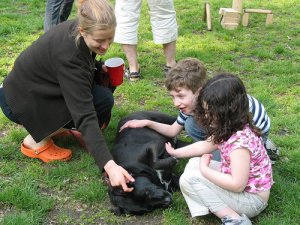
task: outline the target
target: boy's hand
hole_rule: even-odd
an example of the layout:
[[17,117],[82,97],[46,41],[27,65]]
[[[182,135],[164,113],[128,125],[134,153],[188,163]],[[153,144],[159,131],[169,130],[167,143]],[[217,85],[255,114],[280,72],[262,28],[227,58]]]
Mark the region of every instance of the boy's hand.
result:
[[120,133],[123,129],[128,128],[141,128],[147,126],[147,120],[130,120],[128,121],[127,121],[124,125],[120,127],[119,131]]

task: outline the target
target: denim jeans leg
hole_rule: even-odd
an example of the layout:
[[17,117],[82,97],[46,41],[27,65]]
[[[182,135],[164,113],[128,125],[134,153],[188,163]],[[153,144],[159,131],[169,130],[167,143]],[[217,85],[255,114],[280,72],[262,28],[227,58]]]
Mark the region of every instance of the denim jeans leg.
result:
[[12,112],[6,101],[4,94],[3,88],[0,88],[0,108],[1,108],[4,115],[10,120],[18,124],[20,124],[19,120],[17,118]]
[[204,128],[203,128],[199,125],[197,123],[193,116],[190,116],[186,119],[185,124],[185,128],[187,135],[191,137],[192,138],[194,142],[199,141],[205,140],[206,138],[206,132]]
[[108,122],[110,118],[112,108],[114,104],[114,100],[113,95],[110,89],[106,87],[98,85],[94,85],[93,90],[92,88],[93,101],[97,115],[99,123],[99,125],[101,128],[103,124]]
[[45,13],[44,24],[44,32],[48,31],[50,29],[59,23],[60,17],[60,13],[61,7],[64,1],[65,0],[47,0]]
[[62,5],[60,9],[59,18],[60,16],[59,21],[60,23],[66,21],[71,13],[74,0],[64,0]]
[[[202,141],[206,139],[207,132],[206,132],[205,128],[201,127],[196,121],[193,116],[189,116],[186,121],[185,124],[185,129],[189,137],[190,136],[193,140],[193,142]],[[214,160],[219,161],[221,160],[220,154],[220,150],[216,150],[212,152]]]

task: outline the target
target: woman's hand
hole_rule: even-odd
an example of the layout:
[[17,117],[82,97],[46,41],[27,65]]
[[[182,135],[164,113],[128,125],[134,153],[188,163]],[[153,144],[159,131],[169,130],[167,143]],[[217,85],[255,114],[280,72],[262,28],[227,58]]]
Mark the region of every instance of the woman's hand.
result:
[[105,171],[107,172],[108,176],[111,186],[115,187],[118,186],[122,186],[123,191],[125,192],[129,192],[133,191],[133,188],[129,188],[127,185],[127,183],[136,181],[134,179],[125,169],[118,165],[112,160],[110,160],[104,167]]
[[123,123],[123,126],[121,126],[119,131],[120,133],[123,129],[128,128],[141,128],[147,126],[147,120],[131,120],[127,121],[124,125]]
[[103,71],[107,73],[108,71],[107,67],[103,62],[102,69]]

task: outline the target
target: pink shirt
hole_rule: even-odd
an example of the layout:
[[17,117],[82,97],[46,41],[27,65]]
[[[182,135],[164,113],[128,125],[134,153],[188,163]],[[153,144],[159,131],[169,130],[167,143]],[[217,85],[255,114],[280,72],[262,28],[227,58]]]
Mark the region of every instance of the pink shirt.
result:
[[250,129],[249,125],[246,125],[243,130],[239,131],[232,135],[229,139],[218,146],[221,152],[221,166],[220,170],[222,173],[231,174],[230,161],[230,156],[231,152],[237,149],[244,148],[248,149],[251,155],[250,158],[250,170],[249,179],[245,189],[246,192],[256,193],[259,192],[269,190],[274,182],[272,176],[272,165],[265,148],[262,139],[259,137]]

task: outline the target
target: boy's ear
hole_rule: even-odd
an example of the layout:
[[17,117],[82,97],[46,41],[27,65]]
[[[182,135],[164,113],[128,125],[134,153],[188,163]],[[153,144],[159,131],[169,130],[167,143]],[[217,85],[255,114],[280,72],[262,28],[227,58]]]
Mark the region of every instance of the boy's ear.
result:
[[195,96],[198,96],[202,88],[203,87],[199,87],[197,91],[195,92]]

